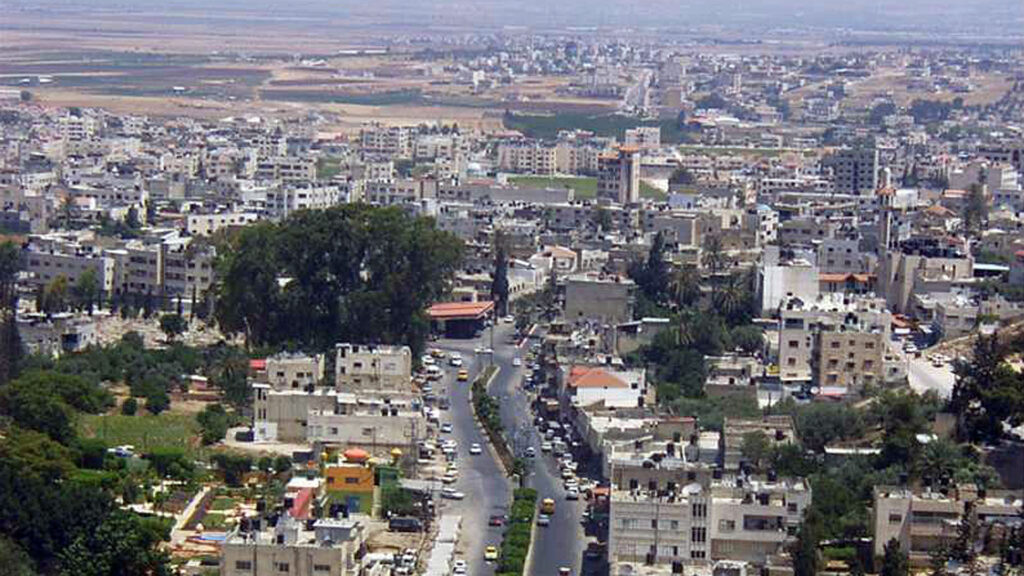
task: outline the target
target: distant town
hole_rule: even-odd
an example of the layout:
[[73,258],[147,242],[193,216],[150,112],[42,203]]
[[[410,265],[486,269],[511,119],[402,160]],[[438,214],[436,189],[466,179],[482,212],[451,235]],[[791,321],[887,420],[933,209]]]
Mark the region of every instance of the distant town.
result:
[[[33,27],[34,9],[20,6],[0,49],[0,573],[16,576],[414,576],[912,576],[1020,576],[1024,569],[1024,59],[1019,42],[862,35],[857,31],[778,32],[746,41],[697,27],[681,35],[580,30],[475,32],[367,32],[343,48],[311,34],[305,51],[270,33],[263,51],[230,34],[215,42],[197,30],[161,36],[158,25],[132,38],[73,28],[61,39]],[[75,12],[53,12],[53,22],[69,27]]]

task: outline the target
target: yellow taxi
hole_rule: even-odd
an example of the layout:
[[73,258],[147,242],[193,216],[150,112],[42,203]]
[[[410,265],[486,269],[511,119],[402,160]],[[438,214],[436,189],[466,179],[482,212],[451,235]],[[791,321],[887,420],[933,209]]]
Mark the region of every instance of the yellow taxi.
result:
[[497,547],[493,546],[486,546],[484,553],[484,559],[488,561],[495,561],[499,558],[499,553]]
[[460,369],[457,376],[457,380],[460,381],[468,381],[469,377],[469,372],[465,369]]

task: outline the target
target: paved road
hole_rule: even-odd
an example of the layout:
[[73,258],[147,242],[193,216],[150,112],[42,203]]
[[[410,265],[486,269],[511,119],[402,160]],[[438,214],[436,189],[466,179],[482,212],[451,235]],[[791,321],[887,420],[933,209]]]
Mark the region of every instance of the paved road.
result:
[[556,502],[556,511],[548,527],[538,527],[533,547],[532,565],[527,568],[531,576],[549,576],[557,575],[559,567],[570,567],[574,575],[580,574],[582,555],[585,545],[583,527],[580,521],[586,503],[582,500],[572,501],[566,499],[557,465],[552,457],[544,455],[540,449],[541,440],[533,423],[534,416],[530,408],[531,399],[521,386],[523,367],[513,366],[513,359],[517,356],[525,356],[526,349],[518,349],[507,341],[513,330],[511,325],[502,324],[495,330],[495,363],[501,367],[501,371],[491,384],[490,392],[500,400],[503,424],[508,432],[512,448],[520,453],[528,446],[533,446],[538,456],[533,461],[527,485],[537,490],[539,498],[552,497]]
[[910,359],[908,366],[908,382],[912,389],[919,393],[923,393],[929,390],[935,390],[942,398],[950,398],[955,379],[951,366],[947,364],[941,367],[933,367],[926,357]]
[[[473,348],[480,344],[476,341],[443,340],[432,345],[447,351],[459,351],[470,374],[469,382],[457,382],[456,377],[458,368],[449,367],[445,359],[445,376],[442,382],[447,389],[451,404],[450,410],[441,411],[441,422],[451,422],[454,430],[450,435],[442,435],[442,440],[450,436],[458,442],[459,479],[454,485],[455,489],[465,493],[465,499],[460,501],[442,500],[441,512],[462,514],[463,519],[461,543],[459,547],[468,563],[470,576],[487,576],[494,573],[495,566],[483,560],[484,548],[489,545],[500,545],[503,529],[487,526],[490,515],[506,513],[511,496],[511,485],[498,461],[489,449],[484,435],[475,423],[470,402],[470,384],[482,368],[484,363],[474,357]],[[484,449],[481,455],[472,456],[468,453],[472,443],[479,443]]]

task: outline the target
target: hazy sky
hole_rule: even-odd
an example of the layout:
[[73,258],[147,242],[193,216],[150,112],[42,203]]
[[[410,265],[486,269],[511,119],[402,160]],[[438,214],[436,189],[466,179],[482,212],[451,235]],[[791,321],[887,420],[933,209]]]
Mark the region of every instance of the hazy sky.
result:
[[959,30],[1010,29],[1024,27],[1024,0],[145,0],[144,0],[12,0],[26,6],[87,6],[166,10],[183,9],[224,9],[254,11],[266,14],[371,18],[379,23],[414,24],[427,16],[432,23],[448,19],[463,26],[477,21],[483,26],[507,24],[579,26],[684,26],[690,24],[708,24],[744,26],[837,26],[880,29],[913,28]]

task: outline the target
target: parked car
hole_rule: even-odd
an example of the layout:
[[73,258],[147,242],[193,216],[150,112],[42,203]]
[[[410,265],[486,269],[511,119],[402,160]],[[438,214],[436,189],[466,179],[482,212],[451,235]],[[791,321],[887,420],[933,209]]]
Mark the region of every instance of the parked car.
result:
[[491,515],[489,518],[488,525],[492,527],[500,527],[504,525],[505,521],[505,517],[502,515]]
[[494,561],[498,560],[499,556],[498,548],[495,546],[486,546],[484,553],[484,559],[487,561]]
[[441,494],[442,498],[454,500],[461,500],[465,498],[465,494],[463,492],[448,488],[443,488]]
[[470,445],[469,453],[472,455],[478,455],[482,453],[482,449],[479,443],[474,443]]
[[550,516],[546,514],[539,514],[536,522],[538,526],[542,526],[547,527],[550,523]]

